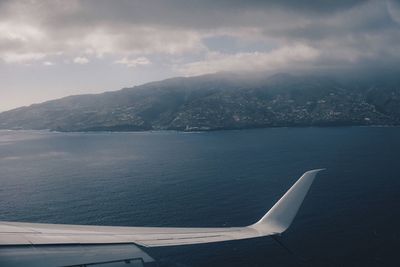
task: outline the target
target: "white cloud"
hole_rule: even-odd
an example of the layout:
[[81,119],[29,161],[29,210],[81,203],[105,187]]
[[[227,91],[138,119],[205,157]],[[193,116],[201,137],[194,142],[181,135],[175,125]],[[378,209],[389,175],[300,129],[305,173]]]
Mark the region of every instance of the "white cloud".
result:
[[42,53],[29,53],[31,52],[24,53],[20,53],[8,52],[0,55],[1,58],[7,63],[28,63],[32,61],[36,61],[44,58],[46,55]]
[[85,57],[77,57],[73,59],[73,62],[77,64],[85,64],[89,63],[89,59]]
[[267,52],[248,52],[232,54],[226,54],[215,52],[209,53],[206,59],[199,61],[186,64],[181,67],[177,67],[179,72],[185,75],[198,75],[223,71],[261,71],[278,69],[288,67],[294,67],[294,65],[299,64],[310,63],[318,58],[320,53],[317,49],[303,44],[297,44],[299,45],[286,46]]
[[23,23],[10,20],[11,21],[0,21],[0,57],[4,62],[9,63],[24,63],[24,64],[44,58],[47,54],[42,51],[37,51],[34,49],[26,49],[28,45],[41,42],[45,37],[44,32],[37,27],[34,26],[27,23]]
[[50,61],[47,61],[43,62],[43,65],[46,66],[51,66],[56,65],[52,62]]
[[48,56],[59,55],[64,55],[74,58],[73,62],[79,64],[85,64],[89,62],[88,56],[94,56],[101,58],[106,55],[125,57],[143,55],[152,55],[154,54],[180,56],[185,54],[198,53],[207,49],[202,42],[203,34],[196,31],[168,28],[160,26],[153,27],[147,26],[132,25],[122,28],[116,28],[109,26],[99,25],[89,28],[84,27],[77,29],[70,29],[67,27],[55,30],[51,28],[40,26],[28,25],[30,23],[16,22],[11,19],[6,22],[0,22],[0,57],[7,63],[13,62],[13,63],[40,59]]
[[0,22],[0,37],[1,41],[8,40],[17,40],[27,42],[35,41],[39,41],[45,38],[45,33],[38,27],[36,27],[27,23],[23,23],[17,22],[11,20],[9,21],[4,21]]
[[205,46],[201,42],[202,35],[195,31],[185,30],[181,30],[159,27],[130,26],[122,29],[118,29],[112,28],[108,29],[104,28],[92,29],[82,38],[78,38],[70,41],[71,46],[81,47],[86,53],[95,55],[101,57],[105,54],[143,55],[156,54],[180,55],[186,53],[191,53],[205,50]]
[[128,67],[135,67],[140,66],[147,65],[151,64],[151,62],[148,58],[144,57],[140,57],[132,59],[125,57],[121,59],[114,62],[114,63],[126,65]]

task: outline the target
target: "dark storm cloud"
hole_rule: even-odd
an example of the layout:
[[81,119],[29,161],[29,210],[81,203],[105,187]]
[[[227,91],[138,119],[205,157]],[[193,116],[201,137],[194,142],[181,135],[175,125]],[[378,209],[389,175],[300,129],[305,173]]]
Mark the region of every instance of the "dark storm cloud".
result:
[[[62,26],[71,25],[85,25],[93,23],[108,23],[123,24],[127,23],[159,25],[166,25],[178,27],[212,28],[224,26],[260,26],[264,23],[272,21],[267,17],[272,16],[277,24],[283,22],[273,16],[272,12],[290,13],[289,16],[317,16],[331,14],[352,8],[364,4],[369,1],[361,0],[323,0],[319,1],[271,0],[253,0],[249,1],[237,0],[173,0],[163,1],[157,0],[135,1],[125,0],[115,1],[99,0],[95,1],[91,0],[76,1],[72,0],[69,5],[76,8],[68,8],[66,4],[59,1],[40,1],[42,9],[40,12],[44,15],[44,22]],[[33,8],[38,10],[41,8]]]
[[[220,8],[229,9],[229,8],[238,9],[246,8],[249,9],[270,8],[275,7],[293,10],[293,11],[309,13],[316,12],[335,12],[340,10],[347,9],[359,4],[366,2],[365,0],[320,0],[318,1],[312,0],[257,0],[244,1],[238,0],[223,0],[209,1],[196,1],[199,2],[203,2],[203,4],[209,7],[212,6],[216,6]],[[176,2],[186,2],[182,0]]]

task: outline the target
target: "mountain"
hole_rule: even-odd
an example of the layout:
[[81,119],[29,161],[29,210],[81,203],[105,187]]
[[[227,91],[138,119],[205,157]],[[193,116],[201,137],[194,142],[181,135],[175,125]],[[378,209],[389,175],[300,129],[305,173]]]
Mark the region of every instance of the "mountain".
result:
[[101,94],[71,96],[0,113],[0,129],[47,129],[59,131],[103,131],[174,130],[208,130],[287,126],[330,126],[353,125],[400,125],[400,83],[396,80],[389,83],[372,81],[366,82],[342,81],[326,76],[278,74],[270,76],[258,75],[251,76],[224,73],[185,78],[174,78]]

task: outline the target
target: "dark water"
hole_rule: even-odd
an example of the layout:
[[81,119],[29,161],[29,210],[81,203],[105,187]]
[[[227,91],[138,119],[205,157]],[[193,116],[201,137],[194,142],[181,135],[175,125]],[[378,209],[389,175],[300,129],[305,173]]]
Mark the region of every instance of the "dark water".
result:
[[269,238],[227,243],[149,250],[150,254],[159,259],[166,266],[400,266],[400,128],[368,127],[343,128],[286,128],[185,134],[173,132],[141,133],[70,133],[26,132],[0,132],[0,220],[10,220],[54,223],[141,226],[242,226],[256,222],[305,170],[324,167],[329,169],[318,177],[291,228],[282,236],[282,240],[297,255],[292,255]]

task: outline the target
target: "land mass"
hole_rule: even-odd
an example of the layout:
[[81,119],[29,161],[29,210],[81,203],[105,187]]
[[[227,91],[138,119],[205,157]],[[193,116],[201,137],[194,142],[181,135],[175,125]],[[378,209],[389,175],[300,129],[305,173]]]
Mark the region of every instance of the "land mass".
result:
[[177,130],[188,131],[288,126],[333,126],[356,125],[400,125],[400,82],[343,82],[324,76],[278,74],[267,77],[260,75],[250,78],[228,73],[223,73],[186,78],[180,77],[100,94],[71,96],[0,113],[0,129],[32,129],[37,130],[48,129],[58,131],[130,131],[153,130]]

